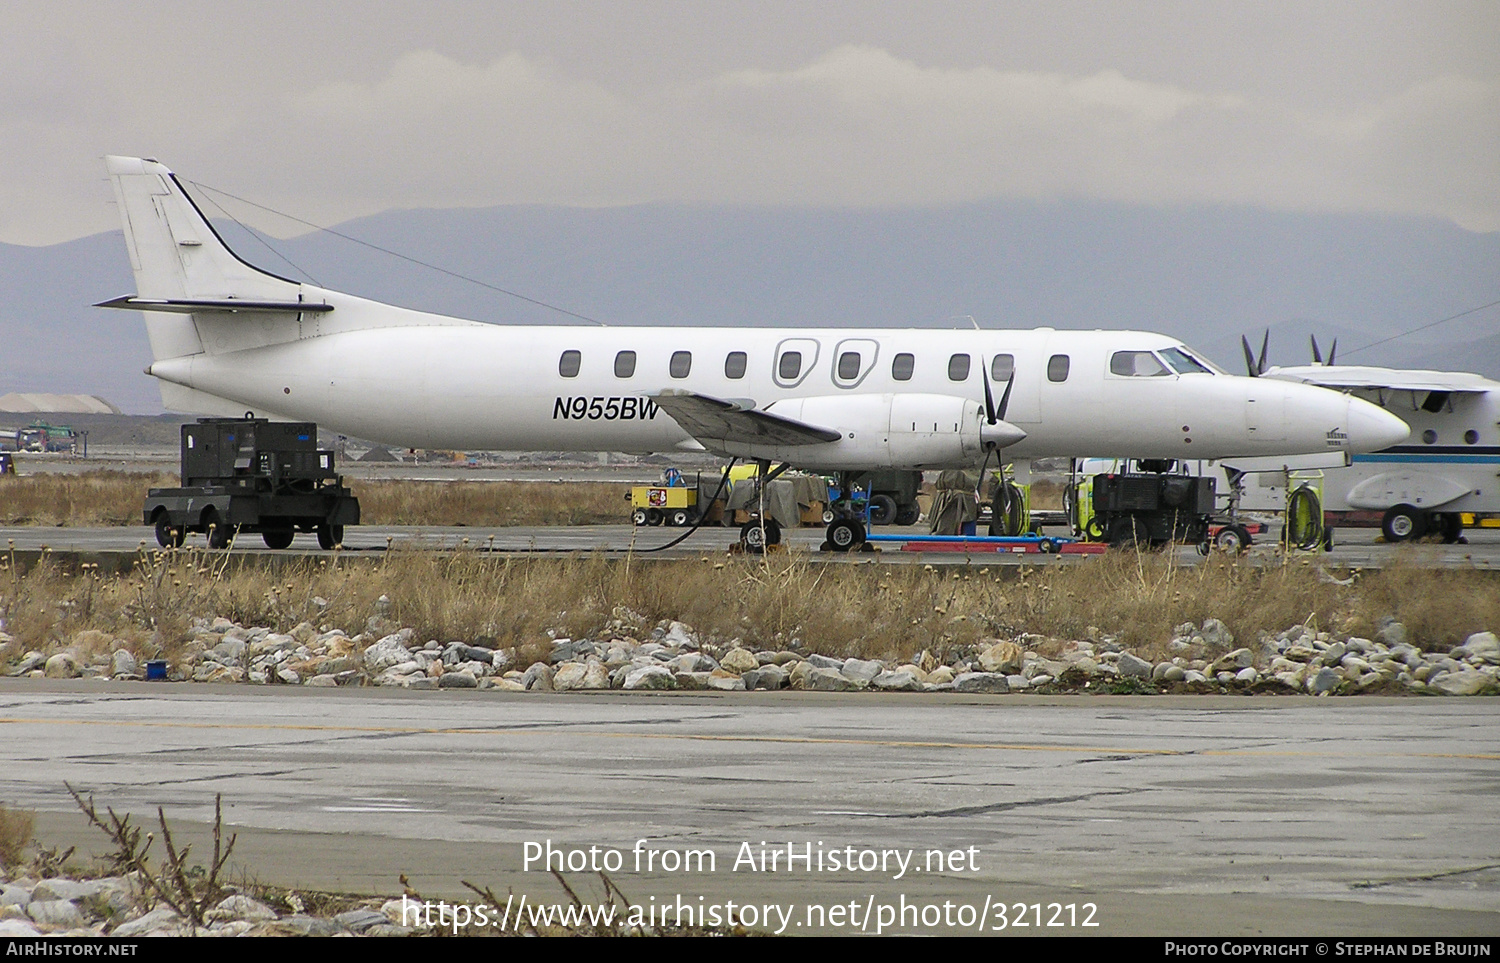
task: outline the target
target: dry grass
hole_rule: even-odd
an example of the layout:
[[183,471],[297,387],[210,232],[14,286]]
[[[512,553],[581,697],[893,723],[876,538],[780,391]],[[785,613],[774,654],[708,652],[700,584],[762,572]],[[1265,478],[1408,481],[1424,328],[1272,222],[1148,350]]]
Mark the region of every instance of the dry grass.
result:
[[[601,483],[455,481],[451,482],[373,481],[349,479],[348,483],[360,502],[364,524],[379,525],[478,526],[620,524],[629,522],[628,485]],[[174,473],[148,474],[101,470],[77,474],[0,475],[0,525],[77,526],[139,526],[145,494],[150,487],[176,487],[180,481]]]
[[297,559],[288,564],[187,550],[145,555],[130,575],[104,576],[93,570],[66,572],[46,561],[22,575],[0,560],[0,618],[15,641],[0,652],[2,662],[28,651],[70,648],[81,658],[106,655],[111,648],[127,647],[139,658],[178,659],[192,618],[218,616],[286,631],[303,621],[359,634],[385,594],[390,619],[426,638],[525,646],[530,658],[545,653],[549,632],[576,638],[614,632],[644,638],[661,619],[681,619],[713,642],[741,641],[752,648],[797,647],[830,655],[907,659],[926,649],[946,660],[981,639],[1022,633],[1072,639],[1111,634],[1143,654],[1162,656],[1174,625],[1219,617],[1243,645],[1296,624],[1370,637],[1382,615],[1404,621],[1415,645],[1444,650],[1477,630],[1500,628],[1500,581],[1486,573],[1397,569],[1364,575],[1347,587],[1318,579],[1303,565],[1259,568],[1225,557],[1187,568],[1159,556],[1116,553],[1075,566],[1010,569],[932,569],[906,565],[820,566],[795,556],[764,561],[720,556],[694,561],[610,560],[596,555],[538,559],[493,557],[478,553],[391,552],[379,560],[332,557]]
[[9,867],[21,864],[25,856],[25,850],[32,840],[34,827],[34,813],[24,810],[17,810],[0,805],[0,867]]
[[603,483],[531,482],[430,482],[349,480],[349,485],[360,501],[363,523],[379,525],[456,525],[479,526],[619,524],[629,522],[628,485]]
[[162,473],[148,474],[100,470],[79,474],[0,475],[0,525],[88,526],[140,525],[144,498],[148,487],[178,485],[177,475]]

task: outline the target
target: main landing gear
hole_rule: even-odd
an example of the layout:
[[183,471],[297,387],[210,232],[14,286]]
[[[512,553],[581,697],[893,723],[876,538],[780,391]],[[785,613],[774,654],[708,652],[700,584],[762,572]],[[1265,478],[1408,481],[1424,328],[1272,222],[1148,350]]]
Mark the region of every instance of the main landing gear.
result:
[[[821,545],[821,550],[842,553],[872,550],[867,540],[868,531],[864,516],[852,509],[852,501],[849,497],[857,472],[840,472],[840,483],[841,500],[831,507],[834,516],[826,531],[826,541]],[[873,499],[870,504],[872,516],[876,508]]]

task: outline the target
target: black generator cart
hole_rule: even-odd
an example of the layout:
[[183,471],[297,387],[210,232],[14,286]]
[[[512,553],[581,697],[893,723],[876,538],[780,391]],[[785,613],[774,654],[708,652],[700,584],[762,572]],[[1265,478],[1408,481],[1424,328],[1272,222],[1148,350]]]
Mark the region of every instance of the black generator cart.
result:
[[206,533],[210,549],[225,549],[238,532],[259,532],[268,548],[287,549],[297,532],[316,532],[320,547],[329,550],[342,542],[344,527],[360,523],[359,504],[334,468],[334,452],[318,449],[315,423],[288,423],[248,418],[203,418],[181,428],[181,488],[150,488],[144,507],[144,523],[153,526],[160,546],[180,548],[189,532]]
[[1173,541],[1206,546],[1215,504],[1215,482],[1214,478],[1173,474],[1158,472],[1099,474],[1092,481],[1093,516],[1089,534],[1105,540],[1118,547],[1137,545],[1161,546]]

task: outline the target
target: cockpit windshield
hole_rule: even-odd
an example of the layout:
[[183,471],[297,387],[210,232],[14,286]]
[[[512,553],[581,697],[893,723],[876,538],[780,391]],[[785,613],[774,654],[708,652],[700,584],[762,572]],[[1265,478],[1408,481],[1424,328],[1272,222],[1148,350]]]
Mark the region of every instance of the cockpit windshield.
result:
[[1195,357],[1185,346],[1162,349],[1159,353],[1178,374],[1206,374],[1223,373],[1214,366]]

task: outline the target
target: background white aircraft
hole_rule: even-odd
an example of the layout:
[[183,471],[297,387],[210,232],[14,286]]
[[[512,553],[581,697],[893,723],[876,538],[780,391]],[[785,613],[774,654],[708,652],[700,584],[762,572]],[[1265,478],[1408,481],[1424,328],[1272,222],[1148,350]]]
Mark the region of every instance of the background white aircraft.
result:
[[239,259],[222,241],[171,171],[151,159],[108,157],[138,293],[100,305],[143,310],[165,407],[186,412],[309,420],[340,432],[405,447],[626,451],[702,450],[823,470],[973,468],[1000,448],[1017,457],[1092,455],[1173,458],[1374,451],[1402,442],[1409,429],[1400,419],[1363,400],[1291,381],[1230,376],[1168,336],[1128,331],[979,331],[513,326],[483,324],[378,303],[269,274]]
[[1353,453],[1351,465],[1325,472],[1323,504],[1329,523],[1344,526],[1379,525],[1388,541],[1400,541],[1437,533],[1447,542],[1457,541],[1463,530],[1460,513],[1500,513],[1500,383],[1471,373],[1334,364],[1336,343],[1331,347],[1326,363],[1314,339],[1312,365],[1266,367],[1264,344],[1257,360],[1245,341],[1247,368],[1255,375],[1347,391],[1397,415],[1411,427],[1408,440],[1372,453]]

